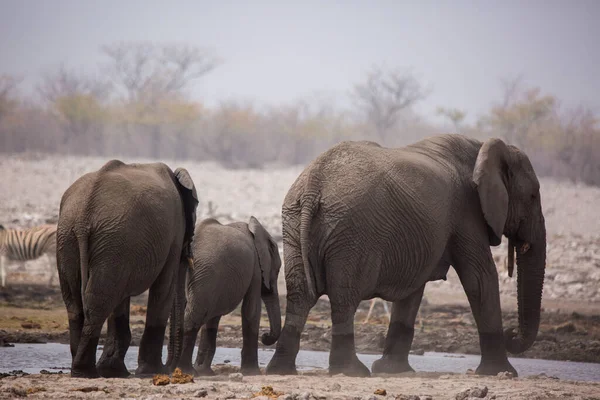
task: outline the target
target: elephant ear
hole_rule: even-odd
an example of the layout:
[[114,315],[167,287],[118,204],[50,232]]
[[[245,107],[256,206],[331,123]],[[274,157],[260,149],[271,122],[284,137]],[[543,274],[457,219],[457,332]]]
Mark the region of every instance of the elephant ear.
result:
[[507,175],[508,167],[507,163],[508,149],[506,145],[502,140],[495,138],[491,138],[483,144],[478,154],[473,173],[473,180],[477,189],[484,217],[491,231],[490,236],[490,244],[496,246],[500,244],[508,214],[508,209],[509,197],[506,183],[508,178]]
[[190,258],[193,258],[191,248],[191,244],[194,233],[196,221],[196,210],[199,202],[196,189],[193,181],[187,170],[183,168],[177,168],[174,172],[180,191],[184,205],[185,216],[186,220],[186,231],[184,239],[185,246],[184,251],[184,255]]
[[263,282],[266,288],[270,290],[271,288],[271,282],[272,274],[277,267],[273,264],[279,259],[279,263],[281,262],[276,247],[274,251],[278,254],[273,254],[273,246],[275,243],[271,236],[255,217],[251,215],[249,222],[248,227],[254,238],[255,245],[258,255],[262,276]]

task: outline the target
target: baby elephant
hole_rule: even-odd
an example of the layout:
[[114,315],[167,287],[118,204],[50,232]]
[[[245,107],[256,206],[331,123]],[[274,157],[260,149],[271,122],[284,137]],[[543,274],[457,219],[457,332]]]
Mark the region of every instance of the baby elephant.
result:
[[[214,375],[211,365],[216,349],[216,339],[218,326],[221,316],[230,313],[242,302],[242,325],[243,345],[241,353],[241,372],[246,375],[255,375],[260,374],[258,363],[258,339],[261,311],[261,298],[265,303],[270,323],[270,332],[262,335],[262,343],[270,346],[278,340],[281,330],[281,315],[277,285],[281,262],[277,244],[255,217],[251,217],[248,224],[241,222],[236,222],[224,225],[211,218],[204,220],[196,226],[193,244],[194,262],[187,275],[187,301],[184,320],[184,340],[182,352],[178,365],[183,371],[200,375]],[[192,355],[199,330],[205,324],[200,340],[196,365],[192,367]]]

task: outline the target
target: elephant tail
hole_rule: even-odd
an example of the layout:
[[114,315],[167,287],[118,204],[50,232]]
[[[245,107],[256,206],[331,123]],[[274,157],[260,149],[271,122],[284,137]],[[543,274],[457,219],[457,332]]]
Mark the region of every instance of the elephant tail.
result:
[[304,270],[309,296],[314,299],[317,297],[315,279],[316,281],[314,264],[311,269],[310,256],[310,238],[311,222],[318,206],[319,200],[318,193],[311,193],[303,199],[301,207],[300,224],[300,245]]
[[78,243],[79,251],[80,262],[81,276],[81,294],[83,300],[89,277],[89,265],[88,242],[88,233],[84,231],[85,232],[78,232],[76,235]]

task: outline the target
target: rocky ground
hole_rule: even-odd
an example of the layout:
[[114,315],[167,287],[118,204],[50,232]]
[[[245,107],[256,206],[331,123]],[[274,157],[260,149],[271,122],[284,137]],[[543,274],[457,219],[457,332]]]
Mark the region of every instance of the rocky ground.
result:
[[228,366],[220,370],[216,376],[208,378],[195,377],[193,382],[183,383],[171,383],[165,378],[166,385],[155,385],[152,378],[104,379],[90,380],[71,378],[66,375],[47,375],[10,376],[0,379],[0,398],[30,397],[35,398],[139,398],[144,399],[175,398],[241,399],[245,398],[298,400],[321,399],[402,399],[406,400],[447,399],[461,400],[478,398],[495,399],[559,399],[600,400],[600,383],[565,381],[543,375],[531,376],[527,378],[487,377],[457,374],[421,373],[390,377],[353,378],[342,376],[328,377],[323,371],[306,372],[296,376],[264,376],[245,377],[236,372],[235,367]]
[[[68,343],[67,318],[58,287],[50,287],[35,285],[16,285],[4,289],[0,298],[0,342],[11,343],[38,343],[53,342]],[[582,314],[574,312],[545,311],[543,315],[537,341],[530,349],[517,357],[592,362],[600,363],[600,316]],[[478,334],[469,307],[460,304],[432,303],[425,301],[420,308],[412,350],[413,354],[421,354],[425,351],[472,354],[479,354]],[[368,322],[364,324],[370,303],[365,301],[361,305],[356,315],[356,346],[358,352],[381,354],[388,325],[388,320],[381,304],[377,304]],[[329,351],[331,338],[330,309],[328,300],[322,297],[312,310],[301,338],[301,349]],[[222,319],[216,344],[222,347],[241,348],[242,344],[240,306],[235,311]],[[131,326],[132,330],[132,345],[138,345],[144,328],[146,295],[132,298]],[[518,319],[517,312],[505,310],[503,319],[505,326],[516,326]],[[268,329],[268,319],[263,306],[262,330]],[[285,316],[285,298],[281,297],[282,311]]]

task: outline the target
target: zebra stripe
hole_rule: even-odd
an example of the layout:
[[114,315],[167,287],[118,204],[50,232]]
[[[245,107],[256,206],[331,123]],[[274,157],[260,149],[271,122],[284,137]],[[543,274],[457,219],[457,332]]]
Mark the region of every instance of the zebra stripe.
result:
[[41,225],[26,230],[6,229],[0,224],[0,252],[10,260],[23,262],[36,259],[45,254],[51,255],[56,252],[56,235],[57,225]]

